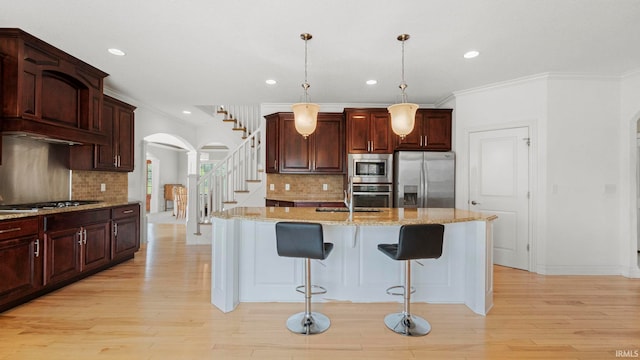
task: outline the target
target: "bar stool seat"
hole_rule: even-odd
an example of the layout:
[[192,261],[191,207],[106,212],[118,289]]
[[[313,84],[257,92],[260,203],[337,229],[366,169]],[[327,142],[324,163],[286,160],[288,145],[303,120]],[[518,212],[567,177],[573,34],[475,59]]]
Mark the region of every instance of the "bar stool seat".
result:
[[[286,222],[278,222],[275,227],[276,231],[277,252],[279,256],[305,259],[305,281],[304,285],[298,286],[295,291],[305,293],[305,311],[290,316],[287,321],[287,328],[294,333],[308,335],[321,333],[327,330],[330,325],[330,320],[326,315],[316,312],[311,312],[311,296],[326,293],[326,289],[322,287],[311,284],[311,272],[310,265],[311,259],[324,260],[331,252],[333,248],[333,243],[325,243],[323,239],[322,225],[318,223]],[[312,287],[320,290],[313,292]]]
[[[405,262],[405,281],[403,286],[394,286],[387,289],[387,293],[394,295],[403,295],[404,299],[404,306],[402,312],[389,314],[384,318],[385,325],[391,330],[399,334],[407,336],[422,336],[428,334],[431,330],[431,325],[424,319],[410,313],[410,300],[412,291],[411,284],[411,260],[422,259],[438,259],[442,254],[444,230],[444,225],[440,224],[414,224],[401,226],[399,234],[399,239],[397,244],[378,244],[378,250],[392,259]],[[403,293],[393,293],[391,289],[402,288]]]

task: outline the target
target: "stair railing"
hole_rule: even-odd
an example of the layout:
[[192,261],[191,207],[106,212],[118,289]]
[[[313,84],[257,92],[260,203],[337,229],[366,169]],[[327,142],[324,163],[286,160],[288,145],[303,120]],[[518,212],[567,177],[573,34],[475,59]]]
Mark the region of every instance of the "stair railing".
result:
[[208,223],[211,213],[224,210],[226,205],[236,204],[236,193],[249,192],[249,182],[260,182],[263,163],[261,156],[260,128],[258,126],[240,145],[219,162],[206,174],[200,177],[197,184],[198,188],[198,223]]

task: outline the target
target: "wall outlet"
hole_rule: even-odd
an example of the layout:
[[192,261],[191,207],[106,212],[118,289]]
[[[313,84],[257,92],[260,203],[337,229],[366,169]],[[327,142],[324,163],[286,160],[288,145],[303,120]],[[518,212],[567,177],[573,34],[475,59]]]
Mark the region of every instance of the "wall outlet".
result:
[[322,186],[322,190],[325,191],[329,190],[328,189],[328,184],[323,184]]
[[269,190],[272,191],[276,190],[275,189],[275,188],[274,184],[270,184],[269,186]]
[[289,191],[290,189],[290,184],[285,184],[285,191]]
[[105,192],[106,190],[106,184],[102,183],[101,182],[100,189],[101,192]]

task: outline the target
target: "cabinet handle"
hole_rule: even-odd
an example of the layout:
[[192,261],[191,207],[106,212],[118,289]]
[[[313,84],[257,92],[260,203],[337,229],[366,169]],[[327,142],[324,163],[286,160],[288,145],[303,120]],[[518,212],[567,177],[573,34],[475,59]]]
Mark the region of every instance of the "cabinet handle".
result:
[[133,210],[125,210],[121,213],[125,214],[129,214],[133,213]]
[[427,144],[427,137],[425,134],[424,139],[424,145],[426,148]]
[[83,244],[86,244],[87,242],[87,232],[85,228],[83,231]]
[[19,227],[15,228],[12,228],[8,229],[0,230],[0,234],[2,234],[12,232],[19,231],[22,229]]
[[420,141],[419,146],[422,147],[423,145],[423,138],[424,137],[420,136]]
[[118,224],[116,223],[114,223],[114,229],[113,227],[114,236],[117,237],[118,233]]
[[35,248],[34,255],[36,258],[39,257],[40,248],[39,243],[39,239],[36,239],[35,244]]
[[117,167],[117,155],[114,155],[114,161],[113,163],[114,167]]
[[81,245],[82,245],[82,229],[77,233],[78,237],[78,244]]
[[277,169],[277,160],[274,160],[274,169]]

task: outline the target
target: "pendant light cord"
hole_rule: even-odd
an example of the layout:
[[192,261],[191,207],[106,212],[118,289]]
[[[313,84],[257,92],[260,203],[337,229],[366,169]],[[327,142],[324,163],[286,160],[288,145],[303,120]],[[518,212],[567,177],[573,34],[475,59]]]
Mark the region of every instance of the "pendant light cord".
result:
[[402,102],[405,103],[407,102],[407,97],[405,91],[407,85],[405,81],[405,66],[404,68],[405,60],[405,43],[406,39],[402,39],[404,40],[401,40],[402,44],[402,62],[401,77],[402,81],[399,87],[400,87],[401,90]]
[[310,86],[307,79],[308,74],[307,67],[307,60],[308,56],[307,43],[310,36],[309,34],[302,34],[303,38],[305,42],[305,55],[304,59],[305,64],[304,73],[304,82],[302,86],[304,90],[304,100],[307,104],[309,102],[308,89]]

